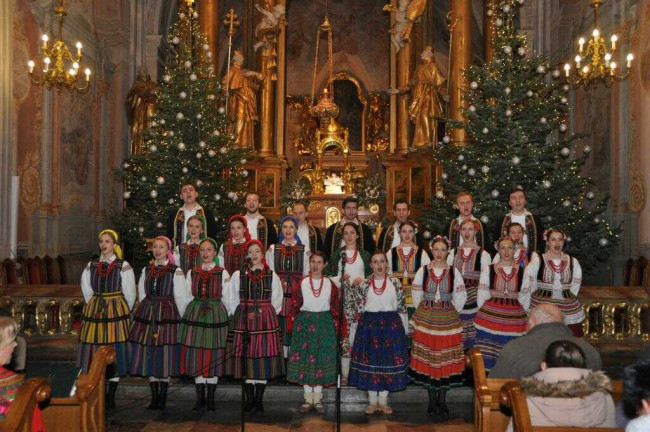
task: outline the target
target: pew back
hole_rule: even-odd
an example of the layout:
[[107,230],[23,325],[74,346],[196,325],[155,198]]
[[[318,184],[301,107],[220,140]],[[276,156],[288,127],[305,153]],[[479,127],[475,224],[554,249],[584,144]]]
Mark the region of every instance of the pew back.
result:
[[36,408],[38,403],[42,402],[50,397],[51,391],[50,384],[43,378],[31,378],[23,383],[15,397],[4,420],[0,422],[0,432],[32,432],[33,413]]

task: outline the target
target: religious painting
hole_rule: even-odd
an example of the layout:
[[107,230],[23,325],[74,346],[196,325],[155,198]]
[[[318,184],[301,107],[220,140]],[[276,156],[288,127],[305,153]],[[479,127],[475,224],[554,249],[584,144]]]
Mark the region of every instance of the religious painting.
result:
[[329,207],[326,211],[326,228],[339,222],[341,218],[341,215],[339,210],[335,207]]
[[363,118],[365,107],[359,97],[360,90],[353,81],[346,79],[337,80],[333,82],[334,101],[339,106],[339,113],[337,120],[340,125],[348,129],[349,135],[348,144],[351,151],[359,151],[363,150],[362,131],[364,125]]
[[408,187],[409,175],[408,171],[404,170],[394,170],[393,187],[394,194],[393,203],[399,200],[408,200]]
[[259,173],[258,183],[258,187],[257,191],[260,197],[261,207],[276,207],[275,186],[276,173],[261,172],[263,173]]
[[426,179],[427,181],[426,168],[424,167],[412,167],[410,170],[411,199],[410,200],[411,205],[425,204],[426,198]]

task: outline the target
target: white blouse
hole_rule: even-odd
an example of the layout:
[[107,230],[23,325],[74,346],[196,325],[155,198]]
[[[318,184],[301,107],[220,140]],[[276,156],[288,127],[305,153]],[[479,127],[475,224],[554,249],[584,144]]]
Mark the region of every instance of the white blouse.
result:
[[[538,281],[537,277],[539,270],[541,257],[535,260],[532,260],[525,269],[524,275],[523,286],[533,293],[538,289]],[[572,279],[569,289],[573,295],[577,297],[581,286],[582,274],[581,267],[577,259],[571,257],[573,268]],[[553,272],[553,286],[552,299],[563,299],[562,292],[561,274]],[[561,263],[562,259],[552,259],[553,264],[559,266]]]
[[[185,308],[189,302],[186,299],[186,279],[181,268],[179,266],[174,273],[173,284],[173,295],[175,303],[181,316],[183,315]],[[142,270],[138,285],[138,293],[139,301],[141,302],[146,298],[145,285],[145,270],[150,266],[146,266]],[[166,265],[170,261],[166,259],[160,265]]]
[[[225,262],[224,247],[224,243],[222,243],[219,247],[218,255],[219,261],[219,262],[222,266]],[[245,238],[241,241],[233,241],[234,244],[241,244],[246,242]]]
[[[304,248],[303,257],[303,271],[302,269],[303,276],[307,276],[310,272],[309,262],[309,258],[311,254],[310,249],[308,243],[303,243]],[[274,267],[275,263],[274,257],[275,253],[275,243],[268,248],[265,256],[267,263],[269,267],[272,271],[277,271]],[[294,241],[291,245],[284,243],[285,245],[290,246],[296,245],[297,241]]]
[[[222,278],[221,282],[222,286],[222,303],[226,304],[227,300],[225,298],[229,293],[227,286],[230,280],[230,276],[227,270],[223,268],[222,274]],[[186,302],[184,310],[190,302],[194,299],[192,292],[192,270],[189,270],[186,275],[186,295]],[[213,263],[204,264],[200,267],[204,270],[209,271],[213,269],[217,264]]]
[[[360,278],[365,279],[365,268],[363,260],[361,256],[361,252],[359,251],[355,260],[352,264],[346,262],[345,267],[345,274],[350,276],[349,281],[351,285],[355,279]],[[339,261],[338,265],[337,276],[332,278],[335,284],[340,285],[341,277],[341,262]],[[355,250],[346,250],[345,252],[349,260],[354,256]]]
[[[431,260],[428,254],[423,250],[421,258],[421,267],[430,264]],[[392,248],[386,254],[388,263],[391,268],[391,272],[396,272],[397,269],[392,268]],[[408,255],[414,247],[409,246],[402,248],[404,255]],[[411,260],[415,259],[415,257],[412,257]]]
[[315,289],[318,290],[321,286],[322,281],[322,288],[318,297],[315,296],[310,285],[310,277],[305,277],[301,283],[301,288],[303,303],[300,309],[301,311],[312,312],[325,312],[330,310],[330,304],[332,289],[332,281],[327,277],[323,277],[320,279],[313,279],[312,282]]
[[[485,302],[492,298],[491,292],[492,288],[490,284],[490,274],[489,267],[486,267],[481,273],[479,281],[479,286],[477,292],[477,305],[479,309]],[[523,306],[525,310],[528,310],[530,303],[530,288],[526,287],[522,281],[522,285],[519,289],[517,296],[519,303]],[[503,266],[502,268],[507,275],[511,274],[515,271],[515,267],[511,266]],[[514,295],[514,293],[510,293],[510,297]]]
[[[366,295],[366,299],[364,307],[364,312],[392,312],[398,310],[397,291],[395,286],[389,278],[388,279],[385,290],[380,294],[375,293],[368,279],[368,289]],[[406,333],[408,332],[408,315],[405,313],[399,313],[401,319]],[[380,288],[383,284],[385,279],[375,279],[375,287]]]
[[[136,299],[136,290],[135,275],[133,270],[129,263],[123,260],[121,271],[121,289],[130,310],[132,309]],[[93,295],[93,290],[90,277],[90,272],[91,262],[89,262],[82,273],[81,280],[81,287],[85,302],[88,303]],[[100,259],[100,262],[104,262],[111,263],[118,257],[114,254],[107,259]]]
[[[226,306],[229,315],[233,315],[237,307],[240,303],[240,271],[238,270],[232,274],[230,281],[227,285],[227,293],[222,300]],[[272,284],[271,303],[278,315],[282,310],[283,296],[282,282],[276,273],[272,271]]]
[[[466,302],[467,296],[463,277],[459,270],[450,266],[449,269],[454,271],[454,284],[451,302],[455,309],[459,312],[462,310]],[[424,265],[417,272],[413,280],[412,293],[413,306],[417,308],[424,297],[424,269]],[[429,271],[436,277],[440,277],[442,275],[444,268],[429,267]],[[436,289],[435,294],[434,301],[439,301],[441,297],[439,289]]]
[[[490,254],[483,249],[481,252],[481,266],[480,271],[482,271],[489,265],[493,263]],[[447,264],[453,267],[455,260],[455,255],[456,249],[452,249],[448,255],[447,260]],[[467,254],[473,248],[463,247],[459,249],[461,249]]]

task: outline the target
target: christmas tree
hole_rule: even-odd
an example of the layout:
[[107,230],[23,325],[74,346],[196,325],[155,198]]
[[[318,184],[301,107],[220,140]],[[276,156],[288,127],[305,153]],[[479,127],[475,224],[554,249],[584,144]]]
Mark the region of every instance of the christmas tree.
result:
[[199,187],[199,204],[212,209],[218,226],[222,229],[221,238],[225,237],[227,217],[242,210],[238,200],[243,199],[247,173],[244,167],[249,153],[237,146],[228,130],[228,122],[225,111],[226,98],[211,61],[212,55],[205,35],[200,31],[197,12],[190,6],[183,5],[167,39],[169,57],[158,92],[156,110],[144,135],[148,154],[133,156],[125,162],[118,176],[123,181],[125,205],[123,212],[114,218],[122,236],[132,248],[134,264],[139,269],[146,261],[146,238],[164,235],[167,215],[170,209],[182,207],[183,203],[179,197],[180,186],[185,183],[192,183]]
[[494,226],[500,223],[508,210],[508,192],[518,185],[526,191],[529,210],[541,217],[545,228],[556,227],[569,235],[564,250],[578,259],[586,272],[594,271],[599,261],[608,259],[616,244],[618,232],[606,222],[604,215],[609,198],[594,190],[592,181],[580,171],[592,150],[585,145],[579,155],[575,148],[583,136],[568,131],[568,86],[559,70],[551,67],[546,57],[529,53],[524,35],[518,34],[515,25],[518,7],[525,0],[505,0],[488,13],[495,15],[497,34],[494,40],[495,59],[481,66],[472,66],[464,72],[470,85],[464,96],[468,108],[463,111],[467,123],[449,123],[449,127],[465,128],[468,142],[455,143],[447,135],[435,152],[435,158],[443,166],[442,189],[437,192],[430,211],[425,214],[425,224],[434,234],[447,233],[449,221],[458,214],[453,205],[455,195],[462,190],[470,190],[475,200],[474,214],[479,215],[486,229],[488,244],[496,240],[493,236]]

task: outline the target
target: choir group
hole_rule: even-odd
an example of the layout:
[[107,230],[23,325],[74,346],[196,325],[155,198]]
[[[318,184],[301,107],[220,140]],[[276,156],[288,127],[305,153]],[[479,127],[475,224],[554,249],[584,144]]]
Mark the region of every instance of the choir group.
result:
[[473,346],[481,350],[489,372],[504,344],[526,332],[527,310],[540,303],[553,303],[563,311],[566,323],[579,335],[584,316],[576,298],[582,281],[579,262],[562,251],[567,235],[556,228],[543,231],[539,219],[526,209],[525,191],[515,188],[508,197],[511,210],[495,230],[495,248],[487,247],[484,227],[474,215],[472,194],[464,192],[455,197],[460,216],[450,222],[448,235],[425,240],[409,216],[409,203],[399,200],[394,206],[396,221],[381,231],[376,244],[371,230],[357,218],[357,199],[351,196],[343,201],[343,219],[328,228],[324,243],[318,230],[306,221],[307,210],[303,204],[295,204],[292,215],[281,219],[278,234],[272,222],[259,214],[259,195],[250,192],[246,197],[246,214],[230,217],[228,240],[219,245],[214,241],[213,215],[197,203],[198,189],[190,183],[180,189],[185,205],[169,215],[168,236],[158,236],[152,241],[153,262],[142,270],[136,286],[134,270],[122,258],[117,232],[106,229],[99,234],[100,257],[89,262],[80,281],[86,302],[80,331],[79,366],[87,372],[94,352],[101,345],[114,345],[117,355],[115,374],[109,381],[108,404],[113,407],[119,378],[128,374],[149,377],[152,397],[149,409],[164,409],[170,377],[182,375],[194,377],[197,396],[194,411],[215,410],[215,393],[219,376],[245,379],[246,411],[264,412],[262,401],[267,381],[285,375],[287,381],[304,386],[304,403],[299,410],[323,412],[322,388],[336,383],[340,359],[343,383],[368,392],[369,404],[365,412],[391,414],[388,392],[403,390],[410,380],[428,389],[430,415],[447,416],[446,390],[464,384],[464,352]]

